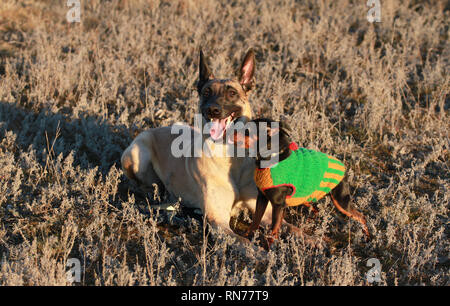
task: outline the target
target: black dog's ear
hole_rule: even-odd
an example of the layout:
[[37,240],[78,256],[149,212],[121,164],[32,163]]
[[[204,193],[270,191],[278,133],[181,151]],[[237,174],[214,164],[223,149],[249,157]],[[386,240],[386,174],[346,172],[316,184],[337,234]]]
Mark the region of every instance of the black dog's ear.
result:
[[239,76],[238,80],[246,92],[251,90],[254,86],[254,79],[253,79],[255,68],[255,56],[254,52],[251,48],[245,56],[245,57],[243,61],[239,70]]
[[280,131],[283,132],[289,137],[291,136],[292,130],[290,126],[284,121],[281,121],[280,124]]
[[250,118],[246,116],[240,116],[242,117],[238,117],[234,122],[236,123],[241,122],[244,124],[248,123],[249,121],[250,123]]
[[285,115],[281,114],[280,117],[280,130],[289,137],[291,136],[292,132],[292,130],[290,126],[286,123],[288,119]]
[[214,76],[209,67],[206,60],[202,50],[200,50],[199,69],[199,80],[197,84],[197,88],[199,95],[203,87],[209,80],[214,79]]

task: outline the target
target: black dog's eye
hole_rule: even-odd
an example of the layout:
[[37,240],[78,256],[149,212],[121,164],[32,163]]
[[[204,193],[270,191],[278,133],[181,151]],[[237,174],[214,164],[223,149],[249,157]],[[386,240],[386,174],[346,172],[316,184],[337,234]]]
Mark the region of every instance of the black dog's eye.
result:
[[211,92],[211,89],[210,88],[206,88],[203,92],[203,96],[206,97],[210,96]]

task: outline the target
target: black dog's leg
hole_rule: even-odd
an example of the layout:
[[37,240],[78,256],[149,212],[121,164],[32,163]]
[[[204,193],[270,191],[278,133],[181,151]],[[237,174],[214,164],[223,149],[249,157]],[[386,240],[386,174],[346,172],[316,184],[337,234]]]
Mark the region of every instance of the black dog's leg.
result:
[[252,220],[252,223],[247,231],[244,236],[248,237],[249,236],[256,230],[258,229],[261,221],[266,209],[268,204],[268,200],[266,196],[258,189],[258,193],[256,207]]
[[292,188],[287,186],[280,186],[282,187],[273,188],[266,190],[266,197],[270,200],[272,207],[272,216],[271,235],[268,239],[269,248],[273,241],[278,238],[279,230],[281,226],[284,216],[284,210],[286,206],[286,196],[292,193]]
[[349,185],[344,177],[344,180],[339,183],[330,193],[331,198],[333,203],[338,210],[347,216],[357,221],[362,224],[364,233],[369,241],[371,237],[369,230],[367,226],[365,217],[355,208],[351,199],[350,194],[350,190]]
[[286,205],[284,204],[274,204],[276,205],[272,205],[272,220],[271,233],[269,237],[268,236],[268,241],[269,247],[276,240],[274,239],[278,239],[279,231],[280,228],[284,217],[284,209]]

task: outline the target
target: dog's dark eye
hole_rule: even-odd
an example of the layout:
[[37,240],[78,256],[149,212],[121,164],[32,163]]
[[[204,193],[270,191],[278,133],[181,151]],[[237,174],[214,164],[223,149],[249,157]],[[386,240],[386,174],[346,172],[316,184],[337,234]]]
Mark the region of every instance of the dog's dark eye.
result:
[[211,92],[211,89],[210,88],[206,88],[203,92],[203,96],[206,97],[210,96]]
[[229,96],[232,97],[236,96],[237,94],[238,93],[234,90],[229,90]]

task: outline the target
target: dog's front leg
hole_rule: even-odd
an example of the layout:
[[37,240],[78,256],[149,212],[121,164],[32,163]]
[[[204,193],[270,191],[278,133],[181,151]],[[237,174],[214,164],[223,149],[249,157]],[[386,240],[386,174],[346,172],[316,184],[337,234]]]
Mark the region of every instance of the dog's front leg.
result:
[[273,241],[278,238],[279,232],[282,222],[284,218],[284,210],[287,206],[286,201],[286,196],[291,193],[290,187],[282,186],[280,187],[272,188],[265,191],[265,195],[271,203],[272,207],[272,217],[271,234],[268,238],[268,242],[269,248]]
[[226,187],[222,185],[215,188],[209,188],[208,193],[205,197],[206,201],[204,203],[206,220],[211,227],[215,229],[220,229],[230,236],[235,238],[237,242],[241,243],[246,249],[248,248],[252,249],[257,253],[263,249],[252,243],[246,238],[235,233],[230,226],[230,220],[232,213],[232,209],[236,202],[236,190],[231,185]]
[[254,231],[258,229],[266,209],[268,204],[268,200],[264,194],[260,191],[258,189],[258,194],[256,206],[256,209],[253,215],[252,222],[252,223],[245,234],[245,237],[249,237]]
[[273,243],[275,239],[278,239],[280,227],[284,218],[284,210],[287,204],[283,203],[281,204],[277,204],[273,205],[272,225],[271,228],[271,235],[268,240],[269,240],[269,246]]
[[232,209],[235,201],[235,190],[230,186],[217,186],[210,183],[204,191],[203,202],[202,204],[203,212],[209,225],[215,229],[222,229],[226,233],[236,238],[240,241],[247,241],[246,239],[234,233],[230,226],[230,221]]

